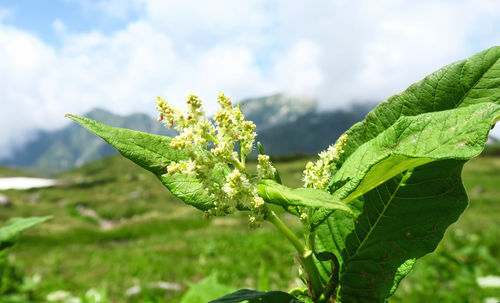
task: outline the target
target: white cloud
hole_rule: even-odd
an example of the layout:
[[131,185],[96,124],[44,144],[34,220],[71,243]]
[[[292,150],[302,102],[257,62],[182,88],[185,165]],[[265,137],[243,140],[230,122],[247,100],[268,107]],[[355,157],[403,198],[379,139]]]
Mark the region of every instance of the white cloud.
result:
[[294,95],[298,95],[316,92],[323,80],[322,72],[320,68],[320,63],[321,47],[317,44],[308,40],[303,40],[291,45],[289,50],[280,55],[280,57],[276,59],[276,63],[273,69],[273,78],[281,82],[276,84],[283,90]]
[[500,5],[499,1],[420,1],[416,3],[392,0],[370,1],[320,1],[316,2],[247,0],[243,1],[218,0],[214,1],[188,0],[183,1],[140,0],[128,1],[104,0],[100,1],[76,0],[86,9],[104,14],[108,17],[130,20],[126,26],[109,34],[100,31],[74,32],[69,21],[55,20],[52,25],[60,40],[58,45],[49,45],[34,35],[4,24],[0,13],[0,120],[0,150],[4,150],[11,140],[24,136],[31,127],[55,128],[67,123],[63,117],[66,112],[83,113],[98,105],[119,113],[128,113],[136,111],[154,112],[154,96],[161,95],[180,105],[187,93],[197,93],[207,100],[210,110],[214,111],[216,92],[223,91],[235,99],[283,91],[298,94],[318,95],[324,108],[340,106],[354,99],[383,99],[399,91],[443,65],[468,56],[499,41]]
[[0,71],[0,102],[1,106],[0,119],[0,137],[4,140],[0,140],[0,155],[8,149],[8,145],[24,141],[25,131],[33,125],[51,124],[44,117],[48,105],[41,101],[39,97],[40,91],[40,81],[45,75],[44,71],[50,68],[55,59],[55,55],[52,49],[33,36],[22,31],[11,28],[0,26]]
[[52,26],[55,32],[60,34],[65,32],[66,30],[66,26],[62,20],[61,19],[57,19],[53,21]]

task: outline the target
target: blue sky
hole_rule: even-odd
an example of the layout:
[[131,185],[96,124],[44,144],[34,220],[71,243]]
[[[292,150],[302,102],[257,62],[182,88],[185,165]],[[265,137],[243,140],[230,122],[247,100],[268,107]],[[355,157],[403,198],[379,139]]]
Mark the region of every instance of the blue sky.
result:
[[140,6],[138,10],[128,10],[124,12],[117,12],[116,16],[109,17],[107,13],[98,7],[98,1],[92,1],[88,2],[84,1],[60,0],[33,0],[29,1],[23,0],[4,0],[0,2],[0,7],[8,12],[6,17],[5,15],[4,23],[29,32],[35,35],[47,43],[58,46],[60,41],[54,27],[54,22],[58,20],[62,21],[71,31],[78,32],[85,32],[97,30],[107,34],[109,34],[123,27],[132,20],[137,19],[141,12]]
[[500,0],[432,0],[414,1],[382,0],[376,1],[320,0],[316,1],[240,0],[188,0],[180,1],[158,0],[31,0],[0,0],[0,157],[14,145],[27,140],[36,128],[53,129],[67,124],[64,113],[84,113],[98,106],[122,114],[141,111],[154,114],[155,97],[159,95],[180,106],[187,93],[197,93],[204,99],[210,113],[215,110],[215,96],[220,90],[236,100],[281,92],[296,95],[316,96],[322,108],[344,107],[354,100],[383,100],[444,65],[466,57],[500,42]]

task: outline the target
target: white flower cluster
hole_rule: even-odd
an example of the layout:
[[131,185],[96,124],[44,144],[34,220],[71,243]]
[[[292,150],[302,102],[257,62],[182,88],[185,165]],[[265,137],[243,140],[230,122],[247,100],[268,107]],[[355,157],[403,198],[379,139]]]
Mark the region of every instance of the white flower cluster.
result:
[[335,144],[329,147],[326,151],[322,151],[319,155],[319,159],[315,163],[311,162],[308,162],[304,171],[304,186],[307,187],[321,189],[326,189],[330,181],[331,173],[336,167],[337,163],[341,156],[344,152],[344,148],[346,144],[347,140],[347,135],[345,134],[339,138]]
[[[204,118],[205,113],[201,106],[201,100],[195,95],[189,95],[186,102],[187,106],[185,115],[179,110],[171,107],[164,99],[158,97],[159,120],[179,131],[179,135],[172,139],[170,147],[174,149],[181,149],[187,152],[189,160],[173,162],[167,167],[168,174],[182,173],[199,179],[209,194],[215,197],[214,208],[208,211],[208,215],[224,215],[234,212],[238,206],[251,210],[250,220],[251,224],[257,224],[264,219],[265,212],[264,201],[258,194],[255,185],[263,178],[272,178],[276,171],[267,155],[259,155],[258,169],[258,175],[254,178],[246,171],[245,162],[246,157],[252,150],[256,135],[254,123],[246,120],[238,105],[234,107],[228,97],[221,93],[218,97],[218,102],[221,106],[214,116],[214,121]],[[210,177],[212,171],[229,166],[233,169],[230,173],[226,175],[224,182],[219,182]],[[238,147],[239,153],[234,150]]]

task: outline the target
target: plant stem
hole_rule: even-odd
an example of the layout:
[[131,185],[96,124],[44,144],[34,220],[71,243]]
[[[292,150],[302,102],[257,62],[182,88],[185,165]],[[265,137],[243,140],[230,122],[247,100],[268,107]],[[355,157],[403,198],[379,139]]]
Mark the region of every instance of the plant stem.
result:
[[310,225],[310,220],[314,214],[314,210],[312,209],[306,209],[307,213],[307,218],[305,234],[306,242],[306,246],[311,250],[313,250],[314,246],[315,235],[315,231],[310,228],[311,224]]
[[238,147],[239,145],[240,160],[241,158],[240,162],[244,168],[245,166],[245,160],[246,156],[243,152],[241,146],[241,142],[239,141]]
[[270,210],[268,212],[267,220],[273,224],[276,228],[285,235],[285,236],[292,244],[296,249],[298,251],[299,255],[303,256],[306,253],[307,249],[304,245],[296,236],[280,219],[275,213],[274,211]]
[[230,163],[241,172],[244,172],[245,171],[245,167],[244,164],[241,163],[238,159],[234,158]]
[[332,258],[333,265],[333,269],[332,274],[324,289],[322,296],[326,301],[327,300],[332,296],[336,289],[339,281],[339,263],[336,257]]
[[312,298],[314,300],[321,294],[323,288],[316,265],[314,264],[313,257],[313,253],[311,249],[306,247],[296,236],[279,218],[272,210],[268,210],[267,220],[273,224],[292,244],[296,249],[299,255],[300,260],[305,271],[307,276]]

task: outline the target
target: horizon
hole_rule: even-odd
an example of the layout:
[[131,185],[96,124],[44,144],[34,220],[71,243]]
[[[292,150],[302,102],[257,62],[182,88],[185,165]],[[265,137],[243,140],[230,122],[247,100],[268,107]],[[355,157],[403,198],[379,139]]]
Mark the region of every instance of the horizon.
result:
[[[445,65],[468,57],[500,42],[500,2],[492,0],[480,1],[422,1],[417,3],[389,0],[374,3],[366,0],[353,2],[339,0],[304,3],[299,1],[273,2],[254,0],[234,2],[223,0],[212,2],[209,7],[202,0],[191,0],[182,2],[149,0],[120,1],[112,0],[71,0],[22,2],[7,0],[0,3],[0,54],[4,59],[0,66],[0,157],[32,137],[35,129],[56,130],[69,122],[62,116],[67,113],[84,113],[98,105],[121,115],[139,111],[154,114],[155,96],[162,96],[178,107],[189,93],[196,93],[204,100],[210,115],[216,110],[216,93],[223,92],[233,100],[279,93],[317,97],[320,109],[342,108],[356,100],[384,100]],[[500,131],[498,127],[493,132],[498,138]]]

